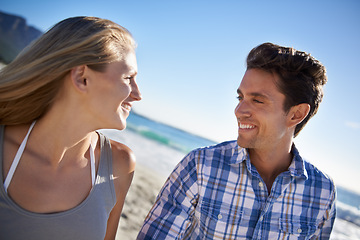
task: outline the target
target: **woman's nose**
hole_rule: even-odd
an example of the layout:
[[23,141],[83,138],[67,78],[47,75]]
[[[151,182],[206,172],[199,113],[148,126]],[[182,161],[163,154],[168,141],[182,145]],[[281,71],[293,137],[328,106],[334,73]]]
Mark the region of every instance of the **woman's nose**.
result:
[[132,86],[131,86],[132,88],[130,96],[136,101],[140,101],[142,98],[142,96],[138,86],[136,82],[133,82]]

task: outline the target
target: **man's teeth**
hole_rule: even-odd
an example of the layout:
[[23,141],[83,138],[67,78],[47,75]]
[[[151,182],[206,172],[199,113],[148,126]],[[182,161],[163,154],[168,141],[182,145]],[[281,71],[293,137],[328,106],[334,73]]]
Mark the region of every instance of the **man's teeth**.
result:
[[239,128],[244,129],[253,129],[255,126],[247,124],[241,124],[240,122]]

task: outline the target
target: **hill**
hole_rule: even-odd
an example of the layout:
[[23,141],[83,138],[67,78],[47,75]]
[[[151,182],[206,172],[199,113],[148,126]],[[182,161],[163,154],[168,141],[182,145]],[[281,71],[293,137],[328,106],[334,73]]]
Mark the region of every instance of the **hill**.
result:
[[26,20],[22,17],[9,14],[0,11],[0,62],[7,64],[11,62],[18,54],[20,51],[34,40],[38,38],[42,33],[41,31],[31,26],[27,25]]

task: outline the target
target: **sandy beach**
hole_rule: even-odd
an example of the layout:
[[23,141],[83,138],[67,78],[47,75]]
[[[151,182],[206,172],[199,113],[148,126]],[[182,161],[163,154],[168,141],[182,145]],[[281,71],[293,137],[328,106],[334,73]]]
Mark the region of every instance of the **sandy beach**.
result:
[[152,206],[157,195],[163,183],[162,179],[157,175],[153,172],[149,171],[148,168],[138,164],[136,170],[136,174],[134,178],[133,183],[130,189],[127,197],[125,201],[125,204],[121,218],[117,236],[116,239],[119,240],[126,240],[135,239],[142,225],[144,219]]
[[[117,132],[106,130],[104,133],[110,137],[126,144],[134,151],[137,159],[137,163],[136,170],[133,181],[127,196],[122,214],[116,239],[119,240],[135,240],[138,233],[147,214],[152,206],[159,191],[166,179],[170,173],[168,169],[173,169],[176,164],[185,156],[185,153],[173,149],[151,140],[131,131],[126,130],[121,132]],[[360,227],[344,220],[336,218],[334,229],[332,233],[331,240],[335,240],[360,239]]]
[[177,163],[185,156],[185,153],[178,151],[146,138],[138,134],[128,130],[125,130],[121,132],[104,130],[103,132],[110,137],[123,143],[130,147],[134,151],[137,160],[136,169],[133,181],[126,198],[120,221],[119,227],[116,239],[119,240],[135,240],[138,233],[147,214],[152,206],[159,191],[170,173],[168,169],[173,169]]

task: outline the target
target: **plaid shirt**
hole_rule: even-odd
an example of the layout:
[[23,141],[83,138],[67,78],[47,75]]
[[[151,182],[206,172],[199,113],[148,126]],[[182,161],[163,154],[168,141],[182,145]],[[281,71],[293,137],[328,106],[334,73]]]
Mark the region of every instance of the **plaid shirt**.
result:
[[268,194],[267,187],[257,171],[250,161],[247,151],[237,145],[236,141],[231,141],[214,146],[195,150],[188,154],[176,167],[161,190],[154,205],[146,218],[137,239],[329,239],[335,217],[335,188],[332,180],[312,165],[301,158],[294,145],[292,151],[294,157],[288,171],[281,173],[274,182],[270,194]]

